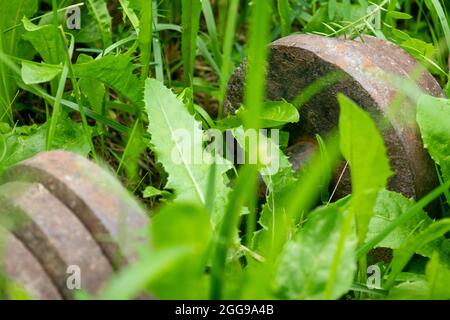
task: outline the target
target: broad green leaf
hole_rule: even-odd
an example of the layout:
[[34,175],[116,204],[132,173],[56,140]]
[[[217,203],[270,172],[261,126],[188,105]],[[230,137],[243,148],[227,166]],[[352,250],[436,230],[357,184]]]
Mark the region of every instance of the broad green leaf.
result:
[[411,38],[408,33],[405,32],[395,28],[391,28],[393,29],[391,30],[393,35],[403,40],[407,40],[411,39]]
[[[393,259],[391,263],[391,270],[386,285],[387,288],[391,288],[394,284],[397,276],[407,264],[415,252],[427,244],[443,237],[446,233],[450,231],[450,219],[442,219],[431,224],[424,230],[404,243],[400,248],[394,250]],[[445,248],[446,243],[442,241],[442,250],[446,253],[449,247]]]
[[[91,109],[98,113],[102,114],[103,104],[104,98],[106,90],[104,84],[100,81],[90,78],[81,78],[79,81],[80,90],[86,97],[88,101],[91,106]],[[78,64],[92,62],[94,58],[83,54],[79,54],[77,61]]]
[[400,43],[401,47],[403,48],[416,58],[422,60],[420,61],[425,61],[424,57],[428,58],[429,59],[433,59],[433,58],[436,53],[436,49],[432,43],[428,43],[422,40],[414,38],[408,37],[409,38],[404,41]]
[[207,211],[198,206],[179,204],[170,204],[157,213],[152,221],[151,232],[152,244],[155,251],[166,250],[175,247],[187,246],[191,249],[189,253],[175,264],[154,283],[151,287],[151,291],[157,298],[164,299],[206,299],[207,290],[204,273],[208,260],[206,256],[212,235],[212,226],[210,221],[210,217]]
[[48,82],[52,80],[59,75],[62,71],[62,65],[55,65],[42,63],[38,63],[29,61],[22,61],[21,75],[23,80],[25,84],[35,84]]
[[[31,126],[17,127],[7,134],[0,135],[0,148],[2,144],[2,140],[4,140],[5,151],[2,157],[2,150],[0,149],[0,172],[9,167],[46,150],[46,138],[48,126],[48,122],[42,125],[35,125]],[[74,152],[86,156],[90,151],[90,147],[84,131],[81,124],[73,122],[67,115],[62,114],[56,126],[56,132],[53,140],[52,149],[60,149]]]
[[[224,299],[234,300],[233,299],[245,300],[249,299],[262,300],[270,300],[277,299],[276,293],[273,289],[273,281],[261,281],[261,279],[273,279],[275,274],[273,270],[268,268],[268,264],[263,264],[259,262],[254,262],[249,259],[249,263],[244,270],[238,265],[228,265],[227,281],[228,285],[227,287],[228,291]],[[241,285],[245,282],[245,286]]]
[[[281,256],[276,280],[281,297],[291,299],[324,299],[328,281],[336,256],[341,233],[345,231],[344,224],[348,214],[341,211],[335,207],[331,206],[319,209],[310,215],[307,222],[295,237],[295,239],[288,242]],[[336,267],[337,272],[329,299],[338,299],[350,289],[353,281],[356,269],[356,259],[355,252],[357,240],[352,230],[347,236]]]
[[413,17],[409,14],[403,12],[395,11],[388,11],[387,14],[389,17],[400,20],[407,20],[412,18]]
[[140,30],[138,36],[138,40],[140,51],[141,77],[142,82],[149,77],[149,73],[151,62],[151,51],[153,36],[153,1],[151,0],[146,1],[142,1],[142,8],[140,11]]
[[388,299],[403,300],[450,300],[450,270],[448,265],[442,261],[441,261],[439,253],[434,252],[426,266],[425,273],[425,277],[422,275],[416,275],[416,279],[408,280],[397,285],[392,288],[389,293]]
[[[141,83],[134,73],[135,66],[131,63],[131,59],[127,56],[121,55],[115,56],[109,55],[100,59],[73,65],[74,71],[76,77],[86,79],[91,79],[99,81],[116,91],[124,97],[130,100],[134,104],[138,106],[142,106],[142,87]],[[120,69],[120,73],[116,71]]]
[[328,3],[328,16],[331,21],[333,21],[335,17],[336,11],[336,4],[337,6],[336,0],[329,0]]
[[190,252],[190,248],[186,246],[180,247],[172,247],[167,249],[155,251],[148,253],[148,252],[135,263],[127,267],[123,270],[115,277],[112,278],[100,295],[99,299],[106,300],[121,300],[134,299],[156,281],[158,281],[165,272],[170,269]]
[[[343,0],[342,7],[344,19],[348,21],[350,19],[351,19],[352,10],[355,10],[352,8],[351,1],[352,0]],[[361,3],[366,1],[364,0],[358,2],[362,5],[357,8],[367,8],[367,3],[365,4]]]
[[[414,206],[414,201],[406,198],[402,195],[397,193],[385,190],[381,190],[378,195],[374,210],[375,213],[370,222],[367,239],[371,239],[384,230],[387,225],[391,223]],[[404,224],[399,226],[376,246],[394,249],[398,249],[407,241],[428,227],[433,221],[423,210],[420,213],[409,220]],[[418,249],[416,253],[420,254],[426,257],[431,257],[432,252],[436,249],[436,243],[430,243]]]
[[185,86],[189,87],[193,83],[194,65],[196,54],[196,48],[200,17],[202,5],[200,0],[182,0],[182,26],[183,30],[182,35],[182,48],[184,75]]
[[[308,33],[313,32],[330,33],[332,32],[328,26],[330,22],[329,15],[329,10],[328,6],[321,6],[317,12],[307,24],[303,30],[303,31]],[[365,9],[358,5],[351,5],[351,10],[349,10],[348,6],[342,3],[337,2],[336,5],[334,18],[332,21],[336,22],[345,21],[354,21],[361,18],[367,14]],[[350,13],[350,16],[347,15]]]
[[146,198],[151,198],[159,196],[167,197],[171,196],[171,193],[163,190],[160,190],[152,186],[147,186],[143,193],[143,197]]
[[433,43],[429,43],[419,39],[409,37],[409,38],[404,41],[399,43],[402,48],[409,53],[430,70],[430,72],[439,74],[443,72],[438,67],[439,63],[435,59],[438,52]]
[[[27,58],[23,55],[20,49],[23,47],[20,42],[21,36],[24,31],[20,22],[23,17],[30,17],[38,10],[38,0],[18,0],[12,1],[2,0],[0,4],[1,19],[0,20],[0,53],[4,53],[13,56],[17,56],[30,59],[28,56],[31,50],[27,50]],[[9,73],[10,72],[5,64],[0,60],[0,121],[9,121],[9,123],[13,123],[12,111],[11,105],[13,101],[13,95],[16,89],[16,86]]]
[[[265,101],[263,107],[260,111],[260,123],[262,128],[280,127],[288,123],[295,123],[299,121],[299,112],[292,104],[285,101]],[[222,119],[217,122],[217,127],[223,130],[231,128],[236,128],[243,125],[245,117],[249,116],[250,110],[243,106],[237,110],[235,114]]]
[[123,10],[124,14],[124,18],[127,17],[130,21],[137,34],[139,34],[139,19],[134,10],[131,4],[133,1],[127,0],[119,0],[119,2]]
[[450,271],[449,266],[444,263],[440,259],[439,253],[434,252],[431,258],[426,267],[426,276],[428,281],[429,293],[429,299],[432,300],[450,300]]
[[239,263],[237,259],[230,259],[234,243],[239,231],[238,225],[240,221],[240,215],[244,206],[247,201],[252,201],[252,193],[255,192],[257,179],[257,171],[255,166],[250,165],[246,165],[241,168],[233,189],[230,193],[229,201],[226,205],[225,214],[218,229],[218,233],[215,237],[212,260],[211,275],[211,299],[223,299],[226,286],[227,288],[226,279],[227,267],[234,260]]
[[286,204],[283,195],[288,188],[292,187],[296,180],[291,164],[288,159],[279,148],[277,143],[271,139],[261,134],[258,140],[258,145],[245,145],[247,131],[246,133],[243,127],[239,127],[231,131],[239,144],[246,154],[260,154],[260,157],[264,158],[265,165],[261,167],[259,171],[264,182],[267,188],[266,201],[262,208],[259,223],[263,228],[256,233],[256,245],[258,246],[262,236],[272,237],[266,233],[275,233],[280,225],[287,222],[283,216],[285,214]]
[[415,281],[402,282],[391,289],[387,299],[392,300],[427,300],[429,297],[429,292],[428,285],[426,280],[419,280]]
[[[282,32],[282,36],[288,36],[291,32],[291,16],[292,10],[290,5],[289,0],[277,0],[277,7],[280,19]],[[336,0],[334,0],[335,3]]]
[[351,209],[356,219],[357,231],[360,243],[364,241],[367,233],[369,223],[374,213],[373,209],[379,190],[385,187],[388,179],[392,173],[390,168],[385,145],[383,140],[374,122],[368,114],[357,106],[353,101],[341,94],[338,97],[341,109],[339,124],[341,152],[350,165],[351,170],[352,190]]
[[95,20],[100,31],[103,43],[104,49],[112,43],[112,25],[111,18],[108,11],[107,4],[104,0],[86,0],[86,4],[89,10],[89,12]]
[[[292,169],[287,157],[280,151],[278,143],[278,131],[273,131],[274,137],[268,138],[262,131],[258,131],[258,135],[254,129],[246,130],[241,126],[232,130],[232,133],[238,142],[243,152],[247,159],[246,163],[253,164],[259,164],[259,170],[264,179],[266,184],[270,183],[270,177],[277,175],[281,170],[285,170],[284,173],[293,175]],[[269,187],[273,190],[273,185]]]
[[447,97],[449,97],[450,95],[450,80],[449,80],[444,88],[444,92]]
[[419,125],[424,143],[434,161],[440,165],[445,182],[446,181],[450,180],[450,100],[424,95],[419,100],[417,108],[417,121]]
[[[264,103],[262,110],[260,111],[261,127],[266,128],[276,127],[284,125],[288,123],[295,123],[299,121],[299,113],[297,109],[291,104],[285,101],[269,101]],[[245,119],[246,115],[245,114],[249,112],[245,107],[241,107],[236,113],[241,119]]]
[[0,19],[0,31],[2,34],[4,52],[8,54],[15,55],[20,37],[24,31],[21,25],[22,18],[34,15],[38,8],[38,0],[22,0],[8,1],[2,0],[0,3],[0,11],[2,14],[2,19]]
[[[269,191],[266,197],[265,203],[263,204],[258,222],[262,228],[255,233],[255,239],[254,237],[255,247],[263,253],[272,247],[272,242],[278,231],[284,229],[284,230],[288,229],[291,222],[286,215],[286,208],[288,207],[289,201],[284,195],[295,185],[296,179],[290,176],[291,174],[287,171],[291,168],[287,168],[281,170],[278,174],[267,179],[271,180],[268,185]],[[269,189],[278,184],[278,186],[273,190]],[[283,180],[282,184],[277,183]]]
[[317,205],[317,201],[320,196],[321,191],[324,180],[324,173],[333,168],[338,156],[338,144],[336,135],[332,135],[327,141],[327,145],[328,157],[324,158],[318,153],[313,154],[310,161],[307,161],[299,174],[296,175],[296,181],[289,182],[284,185],[279,187],[276,191],[276,205],[275,209],[278,213],[273,224],[276,228],[272,232],[264,233],[270,236],[263,237],[259,248],[263,256],[269,259],[276,259],[279,255],[286,242],[292,238],[292,237],[303,224],[305,219],[312,209]]
[[200,124],[187,110],[183,103],[167,88],[159,81],[152,79],[147,79],[145,89],[145,104],[149,119],[149,126],[148,130],[151,135],[151,143],[158,160],[163,166],[168,175],[167,189],[173,189],[175,194],[175,200],[200,205],[205,204],[208,184],[208,178],[212,161],[217,161],[215,180],[215,186],[214,213],[212,217],[213,224],[216,225],[221,219],[229,191],[224,175],[231,167],[229,163],[218,155],[214,157],[203,148],[203,132]]
[[60,33],[57,27],[51,24],[47,25],[39,26],[33,23],[28,19],[25,16],[22,21],[24,27],[27,32],[23,35],[23,39],[29,41],[42,58],[45,63],[57,65],[65,61],[65,57],[66,55],[65,51],[66,49],[61,45],[57,47],[57,43],[54,39],[61,38]]

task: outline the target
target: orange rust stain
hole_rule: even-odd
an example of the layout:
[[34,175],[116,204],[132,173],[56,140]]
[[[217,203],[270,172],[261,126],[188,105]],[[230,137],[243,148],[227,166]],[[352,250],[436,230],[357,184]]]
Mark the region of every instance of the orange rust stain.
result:
[[370,58],[365,57],[363,61],[363,68],[365,68],[370,69],[375,67],[374,63],[373,62]]
[[343,69],[347,67],[347,63],[345,59],[341,58],[337,60],[336,63],[337,66]]
[[336,44],[336,48],[337,52],[341,53],[345,52],[346,48],[346,46],[342,44]]

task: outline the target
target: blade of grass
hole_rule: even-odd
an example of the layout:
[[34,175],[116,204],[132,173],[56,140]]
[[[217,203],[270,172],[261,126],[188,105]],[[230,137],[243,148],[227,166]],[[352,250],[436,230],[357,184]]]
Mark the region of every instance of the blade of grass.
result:
[[351,233],[354,220],[355,219],[353,211],[349,210],[344,218],[340,231],[339,237],[336,250],[334,254],[329,276],[326,286],[324,294],[324,299],[327,300],[331,299],[333,293],[333,289],[336,281],[336,277],[338,276],[338,271],[340,264],[345,248],[345,244]]
[[294,99],[291,103],[298,109],[299,109],[312,98],[324,90],[332,86],[345,77],[345,74],[341,71],[333,71],[322,77],[316,80],[299,93]]
[[103,48],[109,46],[112,42],[112,33],[111,18],[108,11],[107,4],[104,0],[86,0],[86,4],[94,18],[96,22],[101,35],[102,40],[103,44]]
[[[444,184],[444,180],[442,175],[440,169],[436,163],[435,166],[439,182],[440,185],[442,185]],[[450,205],[450,194],[449,190],[445,190],[443,193],[448,205]]]
[[118,276],[114,277],[110,281],[100,294],[99,298],[107,300],[122,300],[133,299],[146,289],[146,287],[164,276],[166,271],[168,270],[179,261],[187,256],[192,251],[192,247],[177,247],[163,249],[149,253],[146,252],[136,263],[126,267]]
[[164,27],[171,28],[169,27],[174,27],[181,32],[179,26],[167,25],[158,25],[158,4],[156,0],[153,0],[153,22],[155,30],[153,38],[153,47],[155,66],[155,76],[158,81],[164,82],[163,60],[162,55],[162,50],[159,37],[159,31],[165,30]]
[[[56,130],[56,126],[61,112],[61,100],[64,93],[66,81],[69,73],[69,66],[70,62],[66,61],[64,64],[62,72],[59,80],[52,112],[50,116],[49,123],[49,127],[47,132],[46,143],[46,149],[51,151],[53,139]],[[54,24],[57,28],[59,24],[58,17],[58,8],[56,0],[52,0],[53,20]],[[61,37],[55,37],[56,47],[57,49],[60,45]]]
[[218,76],[220,77],[220,71],[219,67],[216,62],[216,61],[209,51],[205,42],[201,37],[198,37],[197,40],[197,46],[201,54],[208,62]]
[[431,0],[432,3],[436,11],[436,13],[442,26],[446,41],[447,49],[450,50],[450,26],[445,13],[441,4],[439,0]]
[[[91,134],[89,128],[84,110],[81,106],[82,104],[81,95],[81,91],[79,87],[78,82],[74,74],[71,58],[72,57],[75,45],[75,39],[71,34],[71,41],[67,50],[65,50],[66,56],[66,64],[68,65],[70,78],[73,88],[73,92],[78,105],[79,106],[83,129],[85,137],[90,147],[92,155],[95,161],[98,160],[94,145],[93,143]],[[67,48],[67,39],[64,32],[64,29],[60,26],[59,28],[61,39],[64,44],[64,47]]]
[[220,67],[222,63],[222,55],[221,57],[219,42],[217,34],[216,25],[214,14],[211,5],[210,1],[202,1],[202,7],[203,15],[205,19],[208,32],[211,42],[211,46],[216,65]]
[[[3,63],[0,60],[0,86],[1,84],[0,91],[0,121],[4,121],[2,120],[7,119],[11,125],[13,122],[10,93],[9,80],[7,75],[7,71]],[[1,31],[0,34],[0,53],[3,53],[3,36]]]
[[278,0],[278,11],[280,19],[281,25],[282,35],[283,37],[289,35],[291,32],[291,19],[290,14],[291,10],[289,2],[289,0]]
[[[251,116],[244,119],[244,123],[247,128],[259,129],[259,116],[264,100],[265,84],[266,62],[268,51],[270,11],[270,2],[266,0],[255,0],[253,3],[249,29],[248,66],[245,88],[245,105],[248,106]],[[223,287],[225,280],[225,267],[228,250],[231,243],[234,232],[237,232],[236,228],[241,209],[246,200],[254,201],[255,199],[251,195],[256,193],[257,181],[257,170],[256,166],[250,165],[245,165],[241,170],[236,186],[232,192],[222,223],[213,258],[213,264],[211,282],[211,298],[216,299],[222,298],[223,294]],[[255,204],[250,204],[250,208],[255,208]],[[248,214],[256,214],[254,211]]]
[[231,0],[228,9],[228,17],[225,34],[223,49],[223,61],[221,70],[220,85],[219,102],[218,119],[221,119],[223,115],[224,104],[224,100],[226,89],[227,84],[233,68],[231,56],[232,51],[233,47],[236,27],[239,0]]
[[406,242],[401,248],[394,250],[394,257],[391,263],[391,271],[384,285],[385,288],[389,290],[394,286],[397,277],[406,266],[414,254],[417,249],[426,244],[442,237],[450,231],[450,219],[447,218],[436,221],[431,224],[424,230],[415,237]]
[[208,175],[208,179],[207,190],[205,200],[205,206],[208,211],[211,214],[213,214],[214,206],[215,193],[215,189],[216,173],[217,165],[216,161],[213,161]]
[[434,190],[419,201],[413,206],[405,213],[389,224],[383,231],[360,247],[357,251],[357,257],[359,258],[364,256],[373,248],[385,238],[394,230],[399,226],[403,224],[410,219],[421,212],[424,208],[438,197],[443,193],[450,188],[450,181],[446,182]]
[[196,53],[196,42],[199,29],[199,24],[201,9],[201,0],[182,0],[182,26],[183,30],[182,37],[182,50],[184,74],[184,81],[186,87],[191,87],[193,83],[194,73],[194,68]]
[[61,74],[55,99],[52,112],[49,119],[50,123],[48,130],[46,144],[46,149],[51,150],[52,143],[53,139],[56,129],[57,122],[61,113],[61,100],[64,93],[64,90],[69,71],[68,63],[65,63]]
[[324,172],[330,168],[334,169],[339,155],[339,146],[337,134],[334,133],[325,139],[325,143],[327,151],[327,157],[323,157],[319,151],[315,154],[302,170],[303,174],[298,177],[298,181],[285,193],[278,203],[283,204],[283,208],[278,211],[283,212],[284,216],[278,218],[279,224],[275,233],[274,237],[268,236],[263,240],[260,253],[271,261],[275,261],[281,250],[284,244],[297,229],[299,223],[301,224],[309,212],[319,200],[321,191],[320,185],[324,183]]
[[134,125],[130,135],[129,140],[125,148],[119,163],[118,167],[116,171],[116,174],[119,174],[124,163],[125,158],[128,152],[129,146],[130,148],[130,143],[133,139],[137,130],[139,121],[136,121]]
[[87,50],[84,48],[77,49],[78,52],[91,52],[98,53],[98,55],[95,59],[99,59],[107,55],[125,44],[129,42],[136,41],[137,37],[136,35],[132,35],[130,36],[122,39],[114,43],[108,47],[104,50],[95,50],[97,49],[91,50]]
[[[253,2],[248,33],[249,38],[248,51],[248,60],[244,96],[245,106],[247,106],[249,111],[243,119],[244,127],[259,130],[260,126],[260,116],[264,101],[266,84],[266,65],[268,53],[268,47],[270,31],[270,17],[272,1],[258,0]],[[250,241],[249,237],[249,233],[256,229],[256,208],[257,178],[255,173],[254,179],[248,191],[249,195],[249,213],[247,217],[247,241]],[[229,8],[235,10],[234,6]]]
[[127,0],[119,0],[119,2],[126,16],[130,21],[137,34],[139,34],[139,19],[134,11],[129,5],[129,1]]
[[[60,99],[60,104],[65,106],[75,111],[80,112],[82,107],[86,115],[95,120],[102,123],[107,126],[121,133],[127,134],[130,132],[130,128],[127,127],[110,119],[108,119],[102,115],[93,111],[92,109],[82,106],[80,106],[73,102],[65,99]],[[45,100],[46,103],[53,105],[56,103],[57,98],[47,93],[43,88],[38,85],[27,85],[22,82],[18,82],[18,84],[23,90],[28,91]],[[17,75],[17,80],[20,80],[21,71],[19,66],[14,63],[11,58],[6,55],[0,51],[0,61]],[[149,139],[148,134],[144,138]]]
[[138,36],[141,53],[140,61],[142,69],[141,70],[141,80],[143,81],[149,76],[150,62],[151,57],[152,35],[152,28],[153,24],[152,17],[152,1],[148,0],[147,1],[143,1],[143,5],[141,13],[140,24],[140,31]]
[[253,189],[252,185],[255,180],[257,171],[255,166],[246,165],[241,170],[235,186],[230,196],[229,200],[222,223],[220,227],[212,262],[211,277],[211,299],[221,299],[223,296],[223,292],[225,280],[225,268],[228,251],[232,241],[234,233],[237,233],[237,229],[241,210],[245,202],[248,198],[249,190]]
[[268,52],[270,17],[270,1],[264,0],[255,0],[253,3],[249,29],[248,43],[248,64],[246,78],[244,100],[244,105],[249,109],[248,116],[244,117],[244,124],[246,128],[259,128],[260,111],[262,108],[265,94],[266,72],[266,63]]
[[352,29],[356,26],[365,21],[372,16],[379,13],[379,11],[383,9],[385,5],[389,3],[390,0],[385,0],[378,4],[374,4],[374,9],[370,12],[364,16],[363,16],[348,24],[338,30],[331,32],[333,33],[327,34],[328,37],[332,37],[340,34],[348,30]]

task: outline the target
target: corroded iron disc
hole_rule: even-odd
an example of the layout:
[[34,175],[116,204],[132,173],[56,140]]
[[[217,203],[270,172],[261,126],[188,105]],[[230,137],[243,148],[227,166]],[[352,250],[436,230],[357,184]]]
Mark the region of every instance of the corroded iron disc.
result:
[[52,281],[40,263],[32,253],[26,248],[24,244],[11,233],[5,229],[0,228],[0,238],[3,244],[4,243],[2,255],[5,257],[2,260],[2,269],[10,281],[23,288],[33,299],[44,300],[61,300],[62,297]]
[[[115,270],[136,259],[139,247],[150,245],[147,233],[149,221],[145,212],[113,176],[99,166],[80,156],[62,151],[54,151],[40,154],[9,169],[0,178],[0,225],[6,226],[11,232],[3,232],[6,236],[6,245],[2,265],[7,277],[20,285],[36,299],[73,299],[76,288],[71,288],[68,284],[68,280],[71,275],[70,267],[76,267],[80,270],[81,289],[90,294],[94,295],[100,292]],[[31,280],[34,274],[36,279]]]
[[[389,181],[389,189],[402,193],[406,196],[420,198],[436,186],[437,178],[434,165],[424,147],[415,121],[416,111],[414,103],[404,97],[389,80],[395,78],[411,80],[416,75],[416,84],[423,92],[435,96],[443,96],[442,90],[437,82],[416,60],[403,50],[392,43],[368,36],[357,40],[350,40],[310,35],[293,35],[276,41],[271,44],[267,78],[266,97],[270,100],[294,100],[300,92],[319,79],[334,72],[340,72],[341,78],[313,97],[300,109],[300,123],[289,127],[293,144],[297,138],[313,137],[317,134],[324,136],[338,125],[339,109],[336,95],[340,92],[348,96],[369,112],[375,120],[384,138],[391,164],[395,174]],[[226,113],[233,113],[241,104],[243,95],[245,68],[245,63],[238,68],[230,79],[225,104]],[[347,169],[337,191],[337,196],[340,197],[351,192],[349,173]]]
[[[12,232],[30,251],[34,255],[60,292],[66,298],[73,298],[74,289],[81,289],[90,294],[98,294],[113,272],[111,265],[90,233],[73,213],[44,187],[36,183],[12,182],[0,186],[0,197],[2,201],[0,212],[3,218],[8,218],[12,224]],[[68,271],[74,267],[79,270],[80,288],[70,286],[66,283],[70,275]]]
[[25,161],[7,171],[3,177],[3,181],[17,181],[36,182],[42,184],[46,188],[78,217],[100,245],[105,254],[116,269],[136,258],[136,245],[149,245],[147,234],[148,219],[144,211],[115,178],[105,170],[86,159],[75,154],[62,151],[53,151],[40,154],[35,157]]

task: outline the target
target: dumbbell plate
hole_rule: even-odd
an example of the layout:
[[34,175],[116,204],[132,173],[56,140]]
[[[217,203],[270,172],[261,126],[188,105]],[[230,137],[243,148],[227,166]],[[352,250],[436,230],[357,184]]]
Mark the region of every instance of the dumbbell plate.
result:
[[[401,93],[389,80],[395,77],[411,80],[415,72],[418,76],[415,84],[425,92],[434,96],[443,96],[442,90],[436,81],[417,61],[404,51],[391,43],[371,37],[364,37],[359,41],[308,35],[293,35],[276,41],[271,45],[267,76],[266,95],[267,99],[292,101],[299,93],[315,81],[335,72],[340,72],[342,77],[307,102],[300,110],[300,123],[288,127],[293,143],[299,137],[307,137],[314,138],[316,134],[324,136],[338,126],[339,108],[336,97],[338,92],[347,95],[368,111],[375,120],[383,136],[395,175],[389,180],[389,188],[410,197],[420,198],[436,186],[437,180],[434,164],[423,147],[419,131],[415,122],[415,105],[408,99],[397,99]],[[225,104],[226,113],[233,113],[241,104],[243,96],[245,63],[230,78]],[[351,185],[341,183],[337,191],[339,197],[351,192]],[[342,181],[350,181],[348,169]],[[400,104],[393,108],[398,100]]]
[[115,268],[136,258],[136,244],[148,245],[149,241],[146,235],[148,220],[145,213],[112,175],[81,156],[62,151],[53,151],[40,154],[35,157],[25,161],[7,171],[2,177],[2,181],[17,181],[36,182],[42,184],[60,201],[66,206],[78,217],[100,245],[105,254]]
[[112,274],[112,267],[98,245],[89,232],[79,220],[67,207],[56,198],[42,185],[35,183],[11,182],[0,186],[0,197],[1,201],[0,214],[4,217],[9,218],[13,225],[12,230],[16,237],[21,240],[39,261],[62,295],[66,298],[73,298],[74,289],[67,285],[68,274],[67,273],[69,266],[75,266],[80,270],[81,289],[90,294],[98,293]]
[[9,280],[24,288],[27,293],[34,299],[41,300],[58,300],[63,299],[51,280],[39,262],[29,250],[10,232],[0,228],[1,240],[5,245],[2,253],[3,269]]

